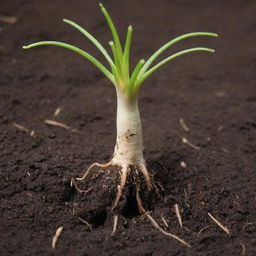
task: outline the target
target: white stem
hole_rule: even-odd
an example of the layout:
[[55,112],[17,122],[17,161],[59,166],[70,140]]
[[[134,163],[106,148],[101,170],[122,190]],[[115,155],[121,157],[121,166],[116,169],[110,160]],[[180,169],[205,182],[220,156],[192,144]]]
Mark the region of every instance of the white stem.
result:
[[114,154],[112,161],[114,164],[127,166],[132,165],[143,166],[145,163],[143,156],[143,150],[142,129],[139,111],[138,106],[137,99],[130,99],[125,95],[117,89],[117,136]]

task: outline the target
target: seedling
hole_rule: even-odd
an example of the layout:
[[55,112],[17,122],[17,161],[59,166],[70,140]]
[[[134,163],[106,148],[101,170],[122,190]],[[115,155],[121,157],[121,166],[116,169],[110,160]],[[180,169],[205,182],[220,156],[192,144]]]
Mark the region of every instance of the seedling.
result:
[[[188,33],[171,40],[158,49],[148,60],[141,59],[131,73],[130,64],[130,56],[131,42],[133,30],[131,25],[128,28],[124,47],[122,46],[115,26],[109,14],[102,4],[100,4],[101,10],[106,19],[114,40],[109,42],[110,47],[112,51],[112,57],[98,40],[82,27],[72,21],[66,19],[62,20],[79,31],[94,44],[107,60],[109,67],[106,67],[89,53],[77,47],[66,43],[55,41],[44,41],[31,44],[22,48],[29,49],[37,46],[50,45],[63,47],[79,54],[92,63],[106,76],[115,87],[117,96],[117,117],[116,121],[117,129],[117,134],[116,143],[113,156],[110,161],[104,164],[95,163],[91,164],[82,177],[76,180],[83,180],[90,174],[94,167],[107,168],[114,166],[120,167],[120,182],[117,187],[117,195],[112,207],[112,211],[118,206],[124,190],[128,176],[133,176],[136,184],[140,173],[145,181],[148,190],[152,190],[155,186],[152,177],[147,169],[143,154],[142,128],[138,105],[138,95],[144,81],[155,71],[165,64],[179,56],[196,51],[214,52],[213,49],[201,47],[191,48],[175,53],[153,65],[154,61],[165,51],[171,46],[187,38],[198,36],[205,36],[218,37],[215,33],[202,32]],[[139,209],[141,213],[145,213],[139,194],[139,189],[137,189],[136,197]]]

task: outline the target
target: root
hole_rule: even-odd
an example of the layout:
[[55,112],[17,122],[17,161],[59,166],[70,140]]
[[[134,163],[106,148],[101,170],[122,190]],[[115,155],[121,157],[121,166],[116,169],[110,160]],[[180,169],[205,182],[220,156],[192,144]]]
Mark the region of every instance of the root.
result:
[[[94,167],[106,168],[112,166],[117,166],[121,167],[120,174],[120,181],[117,187],[117,192],[115,200],[111,209],[112,213],[118,206],[120,202],[127,182],[128,176],[132,171],[136,172],[132,174],[134,179],[134,183],[136,190],[136,198],[138,209],[141,215],[145,215],[154,228],[164,235],[172,238],[178,241],[188,247],[192,247],[187,242],[175,235],[165,231],[163,228],[161,228],[154,218],[150,215],[148,211],[146,211],[142,203],[140,195],[140,189],[141,181],[138,176],[140,171],[143,176],[145,180],[147,187],[149,191],[154,188],[158,194],[158,190],[151,177],[145,165],[136,165],[118,164],[112,161],[110,161],[104,164],[94,163],[90,165],[84,174],[81,178],[75,178],[80,181],[83,180],[88,177],[88,176]],[[77,185],[74,179],[72,179],[71,182],[79,192],[83,193],[87,193],[93,189],[93,186],[87,190],[81,190]],[[114,215],[114,222],[113,227],[112,234],[113,236],[116,232],[118,220],[118,215]],[[86,223],[80,219],[83,222],[88,225],[87,223]],[[91,226],[88,227],[91,229]]]
[[[140,174],[137,172],[141,172],[144,178],[147,185],[148,190],[150,190],[154,187],[155,189],[156,187],[150,176],[148,171],[145,165],[137,165],[139,166],[133,165],[128,165],[120,164],[116,163],[111,160],[109,162],[101,164],[99,163],[94,163],[90,165],[81,178],[76,178],[76,180],[81,181],[87,178],[93,169],[95,167],[106,168],[112,166],[119,166],[121,167],[120,176],[120,182],[118,186],[117,187],[117,194],[111,210],[113,211],[117,207],[120,202],[127,180],[128,175],[130,172],[130,170],[135,169],[136,175]],[[94,186],[90,187],[89,189],[85,190],[80,189],[76,182],[74,178],[72,178],[71,181],[71,186],[74,185],[77,191],[81,193],[86,193],[90,192],[93,188]]]
[[175,235],[165,231],[161,228],[151,215],[147,212],[145,212],[145,214],[148,219],[151,223],[157,230],[163,234],[172,238],[178,241],[184,245],[188,247],[191,247],[191,245],[187,243],[187,242]]
[[55,249],[56,247],[57,242],[59,237],[63,230],[63,226],[60,226],[56,231],[54,237],[52,239],[52,249]]
[[104,168],[108,167],[112,165],[112,164],[111,160],[110,162],[104,163],[105,164],[95,163],[91,164],[85,172],[81,178],[77,178],[75,179],[80,181],[83,180],[88,176],[91,171],[95,166],[99,167]]
[[142,204],[142,201],[140,197],[139,190],[140,190],[139,186],[136,186],[136,198],[138,206],[140,213],[145,215],[151,223],[153,226],[155,228],[161,233],[174,239],[178,241],[184,245],[188,247],[191,247],[191,245],[187,243],[187,242],[175,235],[165,231],[159,225],[154,219],[144,208]]
[[74,184],[74,186],[79,193],[85,193],[86,194],[91,191],[94,187],[95,186],[90,187],[89,189],[85,190],[80,189],[76,183],[74,178],[72,178],[71,181],[71,188]]
[[88,227],[91,232],[92,230],[92,225],[88,222],[82,218],[80,217],[77,218]]
[[152,189],[152,184],[151,179],[149,175],[149,173],[145,165],[143,165],[139,167],[139,171],[141,171],[146,181],[146,183],[149,191],[150,190]]
[[114,218],[113,229],[111,235],[113,236],[115,233],[117,229],[118,219],[118,215],[115,215]]
[[124,166],[121,170],[121,176],[120,183],[117,188],[118,191],[117,194],[115,201],[112,208],[112,211],[116,208],[120,201],[121,197],[123,193],[124,188],[126,183],[128,171],[128,167],[126,166]]

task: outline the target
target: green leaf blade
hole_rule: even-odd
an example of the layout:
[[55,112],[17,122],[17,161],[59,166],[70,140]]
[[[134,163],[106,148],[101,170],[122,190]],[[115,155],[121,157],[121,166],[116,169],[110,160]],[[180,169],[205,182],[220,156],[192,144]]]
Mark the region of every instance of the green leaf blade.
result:
[[201,36],[206,36],[217,37],[218,35],[219,34],[208,32],[194,32],[192,33],[188,33],[175,38],[165,44],[156,51],[146,62],[144,66],[140,72],[139,76],[142,76],[144,72],[146,72],[150,66],[155,60],[157,57],[171,46],[177,43],[178,42],[190,37]]
[[133,96],[133,93],[135,93],[135,90],[134,89],[138,75],[145,62],[145,60],[143,59],[141,59],[136,66],[137,67],[135,67],[130,80],[128,86],[128,94],[129,96]]
[[168,57],[161,61],[153,67],[143,74],[144,75],[137,80],[139,80],[135,87],[138,89],[144,81],[147,78],[155,71],[168,62],[175,58],[188,53],[196,51],[205,51],[214,53],[216,51],[213,49],[201,47],[194,47],[196,48],[192,48],[181,51],[174,54]]
[[95,58],[91,55],[85,51],[81,49],[70,44],[65,43],[56,41],[43,41],[35,43],[25,46],[21,47],[24,49],[29,49],[34,47],[41,46],[49,45],[62,47],[77,53],[85,58],[95,65],[113,84],[114,82],[114,78],[111,72]]
[[109,26],[111,32],[117,49],[118,56],[120,59],[120,61],[123,54],[122,47],[120,41],[119,36],[117,32],[116,28],[109,14],[101,2],[99,5],[103,14],[105,17]]
[[130,53],[131,45],[132,33],[133,31],[132,26],[129,26],[127,32],[126,40],[125,45],[123,57],[122,63],[123,63],[124,70],[123,70],[125,74],[125,77],[128,82],[129,78],[129,63]]
[[104,56],[110,65],[110,66],[114,65],[113,61],[106,50],[100,42],[86,30],[82,27],[76,23],[72,21],[67,19],[63,19],[63,23],[64,22],[70,25],[79,31],[95,45],[100,51]]

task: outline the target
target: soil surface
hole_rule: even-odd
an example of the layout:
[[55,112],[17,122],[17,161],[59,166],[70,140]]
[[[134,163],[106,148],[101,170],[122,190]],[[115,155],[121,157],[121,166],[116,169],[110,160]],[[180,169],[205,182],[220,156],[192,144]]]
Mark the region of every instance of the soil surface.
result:
[[[176,235],[192,245],[191,249],[157,231],[145,217],[139,215],[132,194],[127,196],[127,202],[120,214],[116,233],[112,237],[113,217],[108,210],[114,197],[113,193],[108,194],[97,178],[92,190],[85,195],[70,187],[70,178],[80,176],[91,162],[107,162],[111,157],[115,143],[115,127],[116,99],[114,87],[95,67],[79,56],[64,49],[53,47],[44,47],[23,51],[20,46],[42,40],[57,40],[74,44],[90,52],[105,63],[97,49],[77,31],[62,22],[62,18],[70,18],[86,28],[108,47],[111,36],[97,1],[15,0],[0,3],[0,120],[0,194],[1,198],[0,209],[0,255],[85,255],[155,255],[194,255],[198,256],[213,255],[256,255],[256,169],[255,165],[256,151],[256,46],[256,1],[177,0],[103,1],[123,37],[129,24],[133,25],[134,33],[131,59],[133,65],[141,58],[147,58],[164,43],[174,37],[188,32],[201,31],[218,32],[219,38],[198,37],[185,40],[166,52],[165,56],[178,50],[196,46],[215,47],[216,53],[192,53],[177,59],[152,75],[144,84],[140,96],[140,105],[144,136],[145,156],[148,167],[165,189],[164,197],[150,206],[151,214],[163,229]],[[60,225],[63,229],[54,251],[51,247],[52,238]],[[182,218],[183,228],[179,225],[174,209],[174,204],[178,204]],[[45,124],[46,119],[66,124],[70,129]],[[209,217],[208,212],[230,231],[229,236]],[[111,185],[117,176],[113,173],[113,179],[105,180],[105,186]],[[93,186],[93,181],[78,183],[83,187]],[[91,231],[79,218],[87,221],[93,226]],[[17,19],[3,19],[3,15]],[[189,129],[184,129],[183,120]],[[61,110],[57,116],[54,111]],[[183,143],[185,137],[189,143]]]

